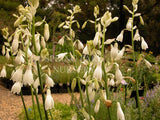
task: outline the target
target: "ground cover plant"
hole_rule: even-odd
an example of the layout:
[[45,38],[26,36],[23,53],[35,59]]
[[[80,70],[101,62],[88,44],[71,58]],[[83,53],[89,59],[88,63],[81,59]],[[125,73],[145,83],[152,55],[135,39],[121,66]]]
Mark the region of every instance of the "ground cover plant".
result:
[[[117,37],[108,39],[106,41],[107,29],[112,23],[118,21],[119,17],[112,17],[112,12],[106,11],[101,17],[99,12],[100,10],[99,5],[95,6],[93,14],[95,18],[94,20],[88,20],[81,26],[74,16],[77,15],[81,12],[81,8],[77,5],[68,10],[68,15],[65,21],[57,27],[65,29],[65,34],[58,40],[58,48],[62,48],[56,53],[56,56],[51,56],[55,60],[56,64],[50,59],[50,51],[46,48],[51,48],[45,43],[49,40],[50,36],[49,26],[45,20],[46,18],[38,22],[35,18],[37,9],[39,5],[39,0],[28,0],[28,6],[19,5],[18,10],[18,15],[14,14],[16,20],[14,24],[15,28],[15,32],[10,35],[7,28],[2,29],[3,36],[6,40],[2,48],[2,53],[6,58],[8,63],[4,63],[0,75],[2,78],[7,76],[6,68],[10,67],[12,71],[10,79],[12,80],[14,84],[11,89],[11,92],[15,94],[20,94],[24,108],[24,112],[19,116],[22,120],[25,112],[25,119],[29,120],[32,119],[51,120],[56,119],[70,119],[75,120],[79,119],[92,120],[104,119],[115,120],[131,120],[136,119],[140,120],[145,119],[158,119],[159,115],[159,70],[158,61],[144,52],[148,49],[148,45],[143,37],[139,34],[139,30],[134,19],[138,19],[143,26],[144,22],[141,13],[137,12],[138,8],[138,0],[132,0],[132,8],[129,8],[125,5],[123,5],[124,9],[130,14],[126,26]],[[55,83],[66,83],[71,82],[69,92],[72,98],[70,106],[59,104],[55,105],[52,97],[50,88],[54,87]],[[88,40],[85,45],[80,41],[76,35],[75,26],[79,29],[84,29],[88,22],[94,24],[95,34],[94,38],[92,40]],[[29,86],[31,93],[33,106],[28,109],[23,98],[23,94],[21,90],[22,86]],[[123,40],[124,36],[123,35],[127,30],[131,35],[130,39],[131,43],[130,45],[125,45],[120,48],[119,45]],[[80,94],[80,98],[78,98],[73,94],[77,85]],[[39,25],[44,27],[44,33],[40,34],[36,29]],[[42,96],[42,102],[40,104],[37,96],[39,89]],[[148,91],[151,85],[158,85],[152,90]],[[154,115],[147,114],[143,111],[152,112]],[[135,51],[136,47],[141,50],[141,53]],[[128,98],[129,94],[136,99]],[[134,46],[137,42],[140,46]],[[155,63],[154,67],[150,62]],[[155,103],[156,107],[152,107]],[[36,103],[34,99],[34,98],[36,98]],[[148,118],[147,115],[151,115]]]

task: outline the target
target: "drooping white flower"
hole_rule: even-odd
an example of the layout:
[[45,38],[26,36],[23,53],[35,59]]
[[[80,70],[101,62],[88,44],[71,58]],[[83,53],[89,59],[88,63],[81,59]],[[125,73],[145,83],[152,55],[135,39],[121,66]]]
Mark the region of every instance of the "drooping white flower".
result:
[[71,52],[70,51],[71,61],[74,62],[75,62],[75,57],[73,56]]
[[47,89],[47,94],[45,102],[45,110],[48,110],[54,108],[54,101],[51,95],[51,93],[50,89]]
[[113,60],[117,57],[118,53],[118,44],[116,42],[113,47],[111,44],[111,60]]
[[45,76],[46,78],[46,82],[45,80],[46,84],[50,87],[53,87],[55,84],[52,78],[50,77],[46,74]]
[[0,77],[6,77],[7,73],[6,72],[6,67],[4,65],[0,73]]
[[84,48],[84,47],[83,43],[79,40],[78,41],[78,49],[80,50]]
[[136,29],[136,32],[133,39],[135,41],[140,41],[140,38],[139,31],[140,30]]
[[84,49],[83,50],[83,54],[85,55],[89,55],[89,53],[87,45],[86,45]]
[[107,39],[104,43],[105,44],[108,44],[106,45],[113,43],[111,42],[115,41],[115,38],[111,39]]
[[33,86],[36,90],[40,84],[39,81],[39,77],[36,77],[38,78],[34,81]]
[[15,63],[17,64],[21,64],[25,62],[25,61],[23,57],[22,51],[20,50],[15,58]]
[[5,56],[8,61],[10,58],[9,50],[8,48]]
[[117,102],[117,120],[125,120],[125,117],[120,104],[121,103]]
[[14,38],[12,44],[12,51],[15,52],[18,50],[19,42],[19,33],[15,32]]
[[[92,101],[95,99],[95,91],[93,89],[93,85],[89,85],[88,88],[88,90],[89,100]],[[86,81],[87,81],[87,80],[86,79]]]
[[24,65],[21,65],[20,68],[19,68],[14,72],[13,73],[11,77],[11,81],[12,80],[16,82],[21,82],[22,81],[22,77],[23,73]]
[[28,65],[26,70],[23,76],[23,84],[25,85],[29,85],[29,86],[33,84],[34,80],[33,77],[32,68],[31,64],[29,65]]
[[133,22],[133,19],[131,18],[129,18],[127,24],[126,25],[126,29],[129,31],[131,31]]
[[125,49],[125,47],[123,47],[118,53],[115,59],[115,61],[116,61],[120,60],[123,56]]
[[122,42],[123,41],[123,37],[124,31],[123,29],[120,34],[117,36],[116,40]]
[[102,77],[102,71],[101,64],[98,64],[93,74],[93,78],[95,78],[100,81],[101,81]]
[[149,61],[148,62],[145,58],[144,61],[147,67],[150,68],[152,67],[152,65]]
[[13,94],[17,94],[15,93],[19,94],[21,90],[22,84],[20,82],[16,82],[16,84],[15,82],[11,89],[11,91]]
[[46,43],[43,36],[41,38],[41,44],[42,48],[46,48]]
[[99,43],[100,45],[101,32],[96,32],[93,42],[93,45],[96,47]]
[[141,41],[141,46],[142,50],[144,50],[148,49],[148,45],[144,39],[145,38],[141,37],[142,43]]
[[39,5],[39,0],[28,0],[29,5],[33,6],[36,10],[37,9]]
[[100,106],[100,100],[98,99],[95,106],[94,111],[96,113],[98,113]]
[[62,37],[61,38],[58,42],[58,44],[63,46],[64,44],[64,39],[65,37],[64,36]]
[[114,79],[111,79],[109,82],[110,87],[111,86],[114,86],[115,84]]
[[48,41],[50,36],[49,27],[50,26],[46,23],[44,26],[44,37],[46,41]]
[[116,62],[116,68],[115,77],[117,81],[116,82],[116,86],[117,84],[118,82],[120,84],[123,79],[123,76],[119,68],[119,66]]
[[30,49],[31,48],[28,48],[27,55],[28,58],[32,57],[32,53]]
[[65,56],[66,54],[67,56],[67,52],[63,53],[61,53],[57,55],[59,60],[62,61]]

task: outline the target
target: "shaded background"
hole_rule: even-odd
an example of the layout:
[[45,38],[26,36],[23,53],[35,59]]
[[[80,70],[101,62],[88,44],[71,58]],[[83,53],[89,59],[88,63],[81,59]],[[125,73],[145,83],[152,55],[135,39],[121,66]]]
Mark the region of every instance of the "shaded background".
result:
[[[37,11],[36,21],[42,20],[44,16],[46,16],[46,20],[49,24],[50,25],[51,37],[50,42],[55,42],[66,32],[63,30],[58,28],[58,25],[65,20],[68,13],[67,10],[77,4],[81,6],[82,12],[78,14],[74,18],[79,20],[81,26],[83,24],[85,20],[91,19],[94,20],[94,16],[93,13],[94,7],[98,4],[100,9],[100,13],[99,17],[100,17],[108,10],[112,12],[112,16],[118,16],[119,18],[118,22],[115,22],[110,25],[107,30],[107,35],[106,33],[107,38],[112,38],[116,37],[125,26],[127,21],[130,16],[130,15],[127,11],[123,9],[123,4],[127,5],[130,9],[132,9],[132,5],[131,4],[132,0],[40,0],[40,6]],[[159,54],[160,52],[160,36],[159,38],[160,32],[160,0],[139,0],[138,12],[140,12],[141,13],[145,23],[144,27],[139,22],[139,18],[135,19],[135,24],[138,26],[141,36],[143,36],[148,44],[149,48],[146,52],[152,51],[155,56]],[[14,28],[13,24],[15,20],[15,19],[12,15],[13,13],[17,13],[17,9],[19,4],[21,4],[25,6],[27,5],[27,0],[0,0],[0,29],[7,27],[9,28],[9,32],[12,33],[14,32]],[[84,30],[75,28],[76,34],[77,34],[77,38],[81,40],[84,44],[87,40],[90,40],[94,38],[95,33],[94,29],[94,25],[89,23]],[[124,37],[124,42],[120,45],[127,44],[125,43],[130,44],[130,34],[129,32],[125,32]],[[39,27],[38,26],[38,31],[43,34],[43,26]],[[0,38],[1,42],[0,43],[3,44],[3,39],[1,34],[0,33]],[[137,47],[138,51],[139,47]]]

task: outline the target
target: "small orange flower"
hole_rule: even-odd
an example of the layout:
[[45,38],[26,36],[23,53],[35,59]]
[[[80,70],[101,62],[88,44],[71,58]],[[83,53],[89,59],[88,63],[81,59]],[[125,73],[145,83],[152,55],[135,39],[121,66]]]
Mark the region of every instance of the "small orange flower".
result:
[[120,88],[121,91],[123,91],[123,88]]

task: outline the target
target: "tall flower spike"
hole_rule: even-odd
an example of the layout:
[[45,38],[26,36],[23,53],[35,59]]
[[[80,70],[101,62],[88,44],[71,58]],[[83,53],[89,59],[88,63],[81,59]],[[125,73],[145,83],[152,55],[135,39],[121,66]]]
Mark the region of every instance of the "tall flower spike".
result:
[[116,40],[120,42],[124,41],[123,40],[123,38],[124,30],[122,30],[120,34],[117,36]]
[[30,63],[27,67],[27,69],[24,74],[23,77],[23,84],[25,85],[29,85],[29,86],[33,84],[34,80],[33,78],[32,67]]
[[12,80],[18,82],[22,82],[22,78],[24,66],[23,64],[19,67],[21,68],[19,68],[14,72],[13,73],[11,77]]
[[4,65],[0,73],[0,77],[6,77],[7,73],[6,72],[6,67]]
[[44,26],[44,37],[46,41],[48,41],[50,36],[49,27],[50,26],[46,23]]
[[142,50],[144,50],[148,49],[148,45],[145,41],[143,37],[141,37],[142,43],[141,41],[141,46]]
[[50,89],[47,89],[47,94],[45,102],[45,110],[48,110],[54,108],[54,101],[51,95],[51,93]]
[[47,86],[52,87],[55,85],[55,84],[52,78],[50,77],[46,74],[45,76],[46,78],[46,82]]
[[17,94],[15,93],[19,94],[21,90],[22,84],[20,82],[16,82],[16,84],[15,82],[11,89],[11,91],[13,94]]
[[120,104],[121,103],[117,102],[117,120],[125,120],[125,117]]

